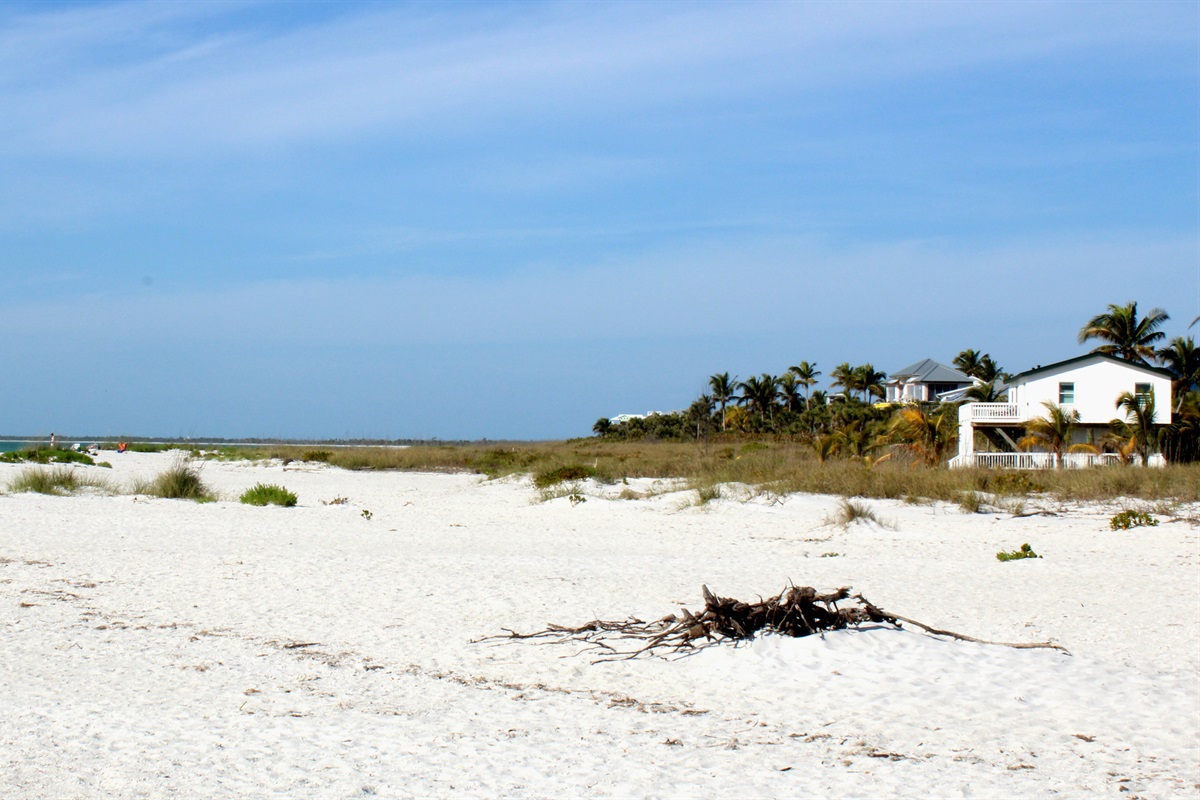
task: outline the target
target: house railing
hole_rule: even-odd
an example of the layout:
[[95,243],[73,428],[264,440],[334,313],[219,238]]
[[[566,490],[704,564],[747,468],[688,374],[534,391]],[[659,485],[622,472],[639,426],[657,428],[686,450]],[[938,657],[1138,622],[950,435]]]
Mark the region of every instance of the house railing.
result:
[[1028,419],[1028,408],[1023,404],[997,403],[969,403],[960,407],[960,419],[964,421],[979,422],[1021,422]]
[[[995,423],[1002,424],[1006,423],[1019,424],[1044,415],[1048,412],[1043,405],[1031,406],[1026,404],[1012,403],[968,403],[960,407],[960,422],[985,423]],[[1067,414],[1072,413],[1076,407],[1072,404],[1062,404],[1058,406]]]
[[[1048,469],[1056,467],[1057,461],[1054,453],[1024,452],[995,452],[991,453],[976,453],[956,456],[950,463],[951,468],[974,467],[1005,469]],[[1076,469],[1121,463],[1118,454],[1067,453],[1062,456],[1062,467]]]

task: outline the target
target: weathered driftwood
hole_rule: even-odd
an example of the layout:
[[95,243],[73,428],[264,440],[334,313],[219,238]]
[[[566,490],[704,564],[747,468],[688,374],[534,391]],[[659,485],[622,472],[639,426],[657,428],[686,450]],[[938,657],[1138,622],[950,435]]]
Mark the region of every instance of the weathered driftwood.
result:
[[[791,585],[775,596],[752,603],[717,596],[703,585],[704,610],[696,614],[683,607],[679,616],[672,614],[650,622],[634,618],[618,621],[595,620],[576,627],[552,624],[540,631],[521,633],[507,629],[504,635],[487,637],[477,641],[541,640],[546,643],[577,642],[585,644],[582,652],[599,650],[604,653],[596,662],[630,659],[645,655],[678,655],[723,642],[747,640],[762,632],[798,637],[838,630],[868,622],[894,625],[897,629],[906,622],[931,634],[971,642],[1019,648],[1047,648],[1067,652],[1065,648],[1049,642],[1027,643],[992,642],[929,626],[915,620],[886,611],[871,603],[860,594],[851,595],[848,586],[825,594],[811,587]],[[629,648],[621,649],[621,642],[630,642]]]

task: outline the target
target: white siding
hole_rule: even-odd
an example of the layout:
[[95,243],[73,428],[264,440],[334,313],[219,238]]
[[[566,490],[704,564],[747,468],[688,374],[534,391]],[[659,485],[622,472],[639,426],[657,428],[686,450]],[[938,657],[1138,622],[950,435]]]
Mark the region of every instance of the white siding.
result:
[[1010,389],[1009,402],[1029,405],[1033,414],[1040,415],[1044,400],[1059,404],[1060,383],[1074,383],[1074,403],[1069,406],[1079,411],[1082,424],[1106,424],[1114,418],[1124,418],[1124,414],[1116,409],[1116,400],[1124,391],[1133,392],[1137,383],[1150,383],[1154,393],[1156,406],[1155,423],[1162,424],[1170,423],[1171,393],[1170,378],[1105,359],[1100,359],[1091,363],[1083,362],[1046,370],[1028,378]]

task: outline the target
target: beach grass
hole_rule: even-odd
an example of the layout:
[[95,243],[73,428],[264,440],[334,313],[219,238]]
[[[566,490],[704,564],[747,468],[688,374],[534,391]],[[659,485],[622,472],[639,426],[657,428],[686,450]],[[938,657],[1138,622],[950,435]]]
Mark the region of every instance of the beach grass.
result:
[[[609,484],[627,478],[684,479],[695,487],[739,483],[778,494],[817,493],[848,497],[885,498],[959,503],[966,493],[975,492],[1014,498],[1043,495],[1062,501],[1114,500],[1122,498],[1200,502],[1200,464],[1169,465],[1161,469],[1116,465],[1085,469],[1016,472],[976,468],[951,470],[943,466],[929,467],[897,457],[875,462],[847,459],[819,461],[811,446],[797,440],[741,439],[728,438],[698,443],[671,441],[609,441],[590,439],[527,443],[444,445],[417,445],[403,448],[377,447],[332,448],[324,460],[332,466],[358,470],[390,470],[479,473],[493,479],[510,475],[552,476],[558,470],[587,469],[587,476]],[[310,447],[275,446],[238,449],[238,458],[299,460]]]
[[298,501],[297,495],[282,486],[271,484],[258,483],[243,493],[239,498],[240,502],[244,504],[257,506],[276,505],[284,507],[294,507]]
[[171,467],[153,478],[135,481],[131,490],[136,494],[143,494],[166,499],[186,499],[201,502],[210,502],[217,499],[216,494],[204,484],[199,469],[187,459],[179,459]]
[[66,467],[57,467],[50,469],[31,467],[22,471],[8,485],[9,491],[14,493],[31,492],[50,495],[67,495],[76,493],[86,489],[91,489],[106,493],[117,493],[112,483],[105,477]]

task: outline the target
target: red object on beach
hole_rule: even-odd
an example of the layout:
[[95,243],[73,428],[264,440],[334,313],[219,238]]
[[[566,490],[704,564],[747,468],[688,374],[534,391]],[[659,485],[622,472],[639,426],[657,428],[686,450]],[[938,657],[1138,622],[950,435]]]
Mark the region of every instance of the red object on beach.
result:
[[127,448],[127,444],[124,442],[118,442],[118,453],[122,453],[126,452]]

